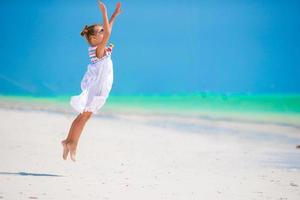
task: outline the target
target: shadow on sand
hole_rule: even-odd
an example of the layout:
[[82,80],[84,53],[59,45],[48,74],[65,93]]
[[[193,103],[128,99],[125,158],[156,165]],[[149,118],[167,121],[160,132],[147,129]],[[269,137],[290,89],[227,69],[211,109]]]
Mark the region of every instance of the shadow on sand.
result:
[[0,172],[0,175],[12,175],[27,176],[39,176],[54,177],[63,177],[60,175],[53,174],[39,173],[34,173],[20,172],[16,173],[10,172]]

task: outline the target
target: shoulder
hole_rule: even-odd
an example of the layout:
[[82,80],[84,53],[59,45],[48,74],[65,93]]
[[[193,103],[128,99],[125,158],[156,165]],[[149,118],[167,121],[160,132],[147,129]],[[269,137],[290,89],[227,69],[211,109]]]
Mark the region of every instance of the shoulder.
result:
[[114,46],[111,42],[106,48],[107,53],[108,52],[112,52]]
[[99,59],[100,59],[107,55],[111,55],[112,53],[112,52],[114,45],[111,43],[108,44],[110,45],[103,45],[105,46],[97,45],[99,46],[89,47],[90,54],[91,53],[95,53],[96,57]]
[[109,45],[105,47],[105,55],[111,55],[112,53],[112,51],[114,46],[111,42]]

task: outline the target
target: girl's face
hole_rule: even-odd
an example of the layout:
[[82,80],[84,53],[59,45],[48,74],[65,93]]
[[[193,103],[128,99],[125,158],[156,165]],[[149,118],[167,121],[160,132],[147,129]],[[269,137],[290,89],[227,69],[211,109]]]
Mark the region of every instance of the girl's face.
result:
[[97,45],[101,42],[103,38],[103,34],[104,32],[103,27],[98,25],[99,26],[96,26],[94,27],[95,35],[92,35],[91,38],[91,43],[93,46]]

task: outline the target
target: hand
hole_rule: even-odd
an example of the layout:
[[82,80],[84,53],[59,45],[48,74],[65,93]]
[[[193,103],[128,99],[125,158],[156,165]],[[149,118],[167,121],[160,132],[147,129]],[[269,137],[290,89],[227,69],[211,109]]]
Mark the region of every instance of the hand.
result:
[[100,9],[103,13],[106,12],[106,7],[104,3],[102,2],[100,1],[102,0],[98,0],[98,5]]
[[116,7],[114,13],[115,16],[119,15],[121,12],[121,2],[118,2],[116,5]]

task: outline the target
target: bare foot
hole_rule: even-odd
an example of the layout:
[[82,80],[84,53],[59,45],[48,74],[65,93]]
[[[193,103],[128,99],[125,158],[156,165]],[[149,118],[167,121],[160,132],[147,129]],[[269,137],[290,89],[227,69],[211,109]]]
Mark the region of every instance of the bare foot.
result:
[[61,143],[63,147],[63,159],[66,160],[69,153],[69,149],[68,149],[66,140],[63,140]]
[[73,161],[77,160],[75,159],[76,155],[76,145],[74,143],[70,142],[69,141],[66,145],[68,149],[70,152],[70,156]]

